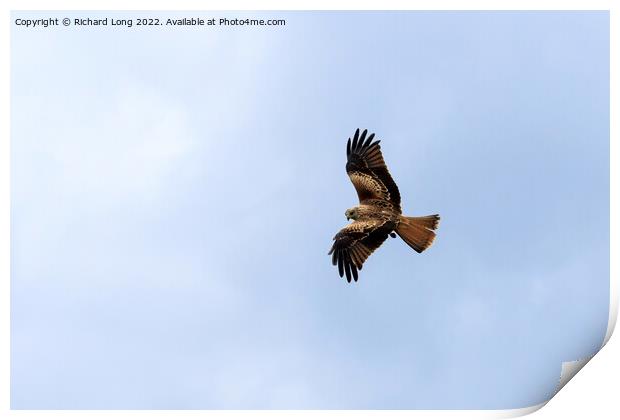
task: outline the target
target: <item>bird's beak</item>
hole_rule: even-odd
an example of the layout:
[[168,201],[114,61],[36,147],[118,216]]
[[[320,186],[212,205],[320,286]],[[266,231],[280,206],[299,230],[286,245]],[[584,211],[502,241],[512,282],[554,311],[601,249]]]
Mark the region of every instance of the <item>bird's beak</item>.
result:
[[347,215],[347,218],[346,216],[348,222],[350,219]]

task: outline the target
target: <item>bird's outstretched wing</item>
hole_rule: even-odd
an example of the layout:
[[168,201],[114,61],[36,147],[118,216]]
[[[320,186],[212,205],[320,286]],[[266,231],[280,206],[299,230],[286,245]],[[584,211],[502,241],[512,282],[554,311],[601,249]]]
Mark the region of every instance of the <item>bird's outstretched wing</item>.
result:
[[367,136],[367,129],[360,134],[360,130],[357,128],[352,141],[349,137],[347,144],[347,159],[346,170],[357,192],[359,199],[362,204],[367,200],[382,200],[390,202],[394,207],[395,211],[401,213],[400,202],[401,200],[398,188],[391,176],[385,163],[379,146],[380,140],[373,141],[374,137],[374,133]]
[[337,233],[334,238],[334,243],[329,253],[332,257],[332,264],[338,266],[340,278],[346,274],[347,281],[351,283],[351,278],[358,281],[358,270],[361,270],[363,264],[373,251],[379,247],[387,238],[389,233],[394,229],[394,223],[387,220],[376,219],[370,220],[356,221],[346,226]]

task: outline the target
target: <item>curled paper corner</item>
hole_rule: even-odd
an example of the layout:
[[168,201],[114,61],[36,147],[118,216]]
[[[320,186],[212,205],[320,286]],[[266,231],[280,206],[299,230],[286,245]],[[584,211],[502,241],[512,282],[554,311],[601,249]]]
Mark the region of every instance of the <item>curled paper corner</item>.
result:
[[618,314],[618,291],[613,281],[610,281],[610,303],[608,324],[606,334],[602,344],[601,348],[605,346],[611,337],[614,331],[617,322]]
[[618,300],[613,297],[618,293],[612,289],[610,292],[610,299],[611,299],[609,311],[609,318],[606,333],[600,348],[594,353],[589,356],[574,361],[564,362],[563,361],[559,380],[555,390],[554,395],[558,393],[596,354],[606,345],[613,334],[617,322],[618,312]]
[[558,393],[583,367],[597,354],[595,352],[593,355],[574,361],[567,362],[563,362],[562,365],[560,377],[558,384],[554,393],[554,395]]
[[560,377],[557,385],[552,397],[548,400],[535,406],[522,409],[529,411],[524,411],[523,415],[536,411],[548,403],[582,368],[606,345],[613,334],[617,322],[618,312],[618,300],[613,297],[617,295],[612,288],[610,292],[610,299],[609,318],[606,333],[600,348],[594,353],[589,356],[576,360],[562,363]]
[[501,419],[522,417],[528,415],[537,411],[547,404],[548,400],[538,404],[526,407],[515,409],[502,410],[494,417]]
[[597,354],[595,352],[593,355],[577,360],[562,363],[561,371],[559,380],[552,397],[538,404],[531,406],[518,409],[505,410],[499,414],[496,418],[514,418],[527,415],[537,411],[546,405],[570,380]]

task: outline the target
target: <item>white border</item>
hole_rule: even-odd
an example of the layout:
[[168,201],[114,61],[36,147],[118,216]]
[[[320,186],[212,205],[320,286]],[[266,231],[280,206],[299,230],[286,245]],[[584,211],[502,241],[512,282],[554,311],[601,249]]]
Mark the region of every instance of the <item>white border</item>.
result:
[[[456,0],[432,1],[411,0],[357,1],[353,7],[344,0],[302,0],[294,1],[272,0],[253,1],[247,0],[212,1],[182,0],[176,2],[157,0],[119,0],[82,2],[74,0],[52,1],[20,1],[10,0],[2,3],[3,17],[0,21],[0,40],[6,59],[0,69],[3,97],[0,124],[2,134],[0,142],[0,263],[0,330],[4,345],[0,346],[0,371],[5,373],[0,385],[0,414],[2,418],[26,418],[39,417],[64,419],[107,416],[112,415],[121,418],[158,418],[181,417],[203,418],[207,413],[210,418],[231,418],[246,417],[271,419],[295,417],[304,418],[319,416],[329,418],[461,418],[502,418],[520,416],[536,411],[547,403],[521,409],[507,410],[482,410],[354,411],[350,410],[336,411],[191,411],[179,410],[157,411],[138,410],[108,411],[53,411],[49,410],[33,411],[13,411],[9,410],[10,370],[9,332],[10,320],[10,287],[9,283],[10,265],[10,200],[9,182],[10,130],[10,10],[377,10],[381,9],[394,10],[609,10],[611,30],[610,49],[610,85],[611,93],[610,162],[611,178],[610,215],[618,214],[618,170],[614,164],[618,162],[618,87],[617,83],[618,65],[618,13],[620,9],[613,0],[512,0],[500,1],[484,0],[460,1]],[[618,309],[618,265],[614,258],[618,250],[618,220],[612,216],[610,223],[611,236],[610,295],[609,322],[604,344],[608,342],[616,324]],[[592,355],[580,361],[565,363],[559,389],[567,382],[563,379],[569,379],[590,360]]]

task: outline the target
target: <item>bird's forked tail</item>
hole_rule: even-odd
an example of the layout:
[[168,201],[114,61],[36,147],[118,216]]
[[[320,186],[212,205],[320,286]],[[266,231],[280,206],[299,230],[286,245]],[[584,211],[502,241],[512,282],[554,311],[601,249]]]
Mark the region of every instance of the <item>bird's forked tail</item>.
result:
[[427,248],[432,244],[436,235],[434,231],[438,227],[440,218],[438,214],[420,217],[411,217],[401,216],[399,225],[396,229],[396,233],[412,248],[419,253],[423,252]]

